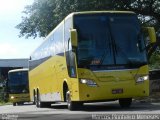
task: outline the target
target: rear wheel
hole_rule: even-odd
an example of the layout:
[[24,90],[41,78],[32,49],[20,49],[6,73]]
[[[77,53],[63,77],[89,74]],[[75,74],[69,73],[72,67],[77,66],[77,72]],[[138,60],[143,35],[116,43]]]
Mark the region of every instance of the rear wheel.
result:
[[33,93],[33,104],[36,104],[36,94],[34,90]]
[[16,102],[15,103],[14,101],[13,106],[16,106]]
[[17,105],[23,105],[25,103],[23,102],[17,102]]
[[38,93],[37,92],[36,103],[36,107],[39,108],[50,107],[51,105],[51,103],[47,102],[41,102],[40,94]]
[[119,98],[119,103],[122,108],[129,108],[130,107],[132,102],[132,98],[121,98],[120,100]]

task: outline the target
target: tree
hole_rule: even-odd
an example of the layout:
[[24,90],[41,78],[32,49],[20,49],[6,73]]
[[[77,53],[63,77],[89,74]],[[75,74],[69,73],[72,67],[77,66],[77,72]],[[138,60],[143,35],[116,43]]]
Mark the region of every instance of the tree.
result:
[[73,12],[81,11],[98,10],[102,10],[109,9],[109,7],[107,7],[110,2],[106,1],[96,0],[82,0],[84,1],[78,0],[35,0],[33,4],[26,7],[25,8],[24,13],[27,15],[24,17],[22,17],[22,22],[16,26],[19,30],[20,28],[20,37],[25,36],[26,38],[30,37],[34,37],[34,38],[38,36],[41,37],[45,37],[62,19],[70,13]]
[[[156,29],[157,33],[157,42],[154,44],[152,44],[146,48],[149,48],[147,49],[148,53],[148,58],[149,60],[151,56],[152,58],[152,54],[157,50],[155,49],[159,49],[160,44],[159,39],[160,41],[160,35],[159,37],[160,33],[160,1],[158,0],[114,0],[115,4],[114,3],[114,8],[117,10],[128,10],[136,12],[139,16],[139,18],[141,21],[143,26],[152,26]],[[151,64],[152,64],[153,60],[150,60]],[[155,54],[160,54],[156,52]],[[154,56],[153,58],[155,58]]]
[[[45,37],[62,19],[67,15],[72,12],[82,11],[101,10],[128,10],[136,12],[140,17],[141,15],[140,19],[144,25],[148,24],[146,25],[154,26],[158,32],[160,25],[160,4],[159,0],[35,0],[33,4],[26,7],[24,11],[26,15],[25,17],[22,17],[22,22],[16,26],[18,27],[16,28],[20,29],[20,36],[26,36],[26,38],[31,37],[37,37],[37,36],[41,37]],[[145,20],[145,16],[149,16],[149,19]]]
[[[122,10],[133,11],[137,13],[141,22],[143,26],[154,26],[156,30],[158,40],[159,38],[158,33],[160,36],[160,1],[158,0],[35,0],[33,4],[26,7],[24,11],[26,15],[25,17],[22,17],[22,22],[16,26],[20,31],[20,37],[25,36],[26,38],[30,37],[34,37],[34,38],[38,36],[40,37],[44,37],[52,30],[53,30],[56,25],[66,16],[70,13],[73,12],[81,11],[102,10]],[[149,59],[151,56],[150,64],[151,62],[151,66],[154,66],[155,61],[152,59],[159,59],[159,51],[158,53],[156,52],[160,45],[160,44],[159,40],[157,43],[147,47]]]
[[[102,0],[73,0],[35,0],[33,4],[29,6],[26,7],[24,13],[27,15],[24,17],[22,17],[22,22],[18,25],[17,26],[18,29],[20,29],[20,36],[33,37],[37,37],[38,34],[41,37],[45,37],[65,16],[72,12],[82,11],[99,10],[128,10],[136,12],[139,16],[139,18],[142,22],[143,25],[152,26],[156,28],[157,33],[159,33],[160,31],[160,4],[159,0]],[[146,18],[146,16],[150,16]]]
[[[50,31],[54,29],[57,24],[66,16],[70,13],[73,12],[81,11],[112,10],[122,10],[133,11],[137,13],[141,22],[143,26],[154,26],[157,32],[157,35],[160,34],[160,1],[158,0],[34,0],[34,3],[31,5],[25,7],[24,13],[27,15],[24,17],[22,17],[22,22],[16,26],[20,31],[20,37],[25,36],[26,38],[30,37],[34,37],[34,38],[38,36],[41,37],[45,37]],[[147,47],[148,54],[148,58],[152,57],[152,59],[159,54],[160,54],[159,52],[156,52],[160,45],[160,42],[158,41],[156,44],[153,44]],[[155,63],[155,61],[154,60],[150,60],[151,65]],[[157,37],[159,41],[159,36],[157,36]]]
[[31,37],[37,37],[38,34],[41,37],[45,36],[47,34],[52,30],[56,23],[56,20],[54,19],[56,15],[53,12],[53,8],[55,8],[55,4],[51,4],[47,1],[49,0],[35,0],[33,4],[34,5],[26,6],[24,13],[27,15],[24,17],[22,17],[22,22],[18,25],[17,26],[18,29],[20,29],[20,36],[26,36],[26,38]]

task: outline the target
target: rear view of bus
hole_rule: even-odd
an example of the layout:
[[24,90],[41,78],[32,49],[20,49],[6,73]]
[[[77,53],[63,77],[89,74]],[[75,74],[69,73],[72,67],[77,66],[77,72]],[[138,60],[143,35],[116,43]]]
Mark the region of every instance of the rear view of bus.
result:
[[29,91],[28,76],[28,69],[16,69],[14,70],[10,70],[8,73],[7,89],[9,96],[9,101],[13,103],[13,106],[20,104],[23,104],[24,102],[28,102],[30,101],[29,96]]

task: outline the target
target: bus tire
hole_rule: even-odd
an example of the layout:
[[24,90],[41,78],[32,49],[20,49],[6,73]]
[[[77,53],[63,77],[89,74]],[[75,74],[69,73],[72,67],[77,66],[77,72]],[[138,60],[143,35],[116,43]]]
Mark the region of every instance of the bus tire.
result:
[[23,102],[17,102],[17,105],[23,105],[25,103]]
[[36,103],[36,107],[39,108],[43,108],[51,106],[51,104],[47,102],[41,102],[40,95],[41,94],[37,93],[37,97],[35,98],[37,98]]
[[120,98],[119,101],[120,106],[123,108],[129,108],[130,107],[132,102],[132,98]]
[[36,94],[34,90],[33,92],[33,103],[35,106],[36,102]]
[[72,101],[71,100],[70,93],[71,92],[67,91],[66,96],[67,106],[69,110],[73,111],[74,110],[78,110],[82,108],[83,104],[82,102]]
[[41,102],[39,93],[37,91],[36,102],[36,106],[37,108],[41,108],[42,106],[42,102]]
[[13,106],[16,106],[16,102],[15,103],[14,101]]

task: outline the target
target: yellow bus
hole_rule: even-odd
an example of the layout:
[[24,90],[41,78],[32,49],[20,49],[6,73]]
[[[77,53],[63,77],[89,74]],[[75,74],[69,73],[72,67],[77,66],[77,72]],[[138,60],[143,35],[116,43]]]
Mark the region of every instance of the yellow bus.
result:
[[9,95],[9,101],[13,103],[13,106],[20,105],[18,104],[23,104],[24,102],[28,102],[30,101],[29,92],[29,88],[28,73],[28,69],[26,68],[22,69],[18,69],[10,70],[8,73],[7,88],[7,92]]
[[[32,101],[36,102],[37,107],[42,107],[50,105],[55,102],[66,101],[69,110],[74,110],[79,108],[86,102],[95,102],[102,101],[119,100],[120,107],[129,107],[132,102],[132,98],[148,96],[149,92],[148,66],[146,52],[146,44],[143,35],[142,29],[136,14],[134,12],[120,11],[91,11],[89,12],[77,12],[69,14],[46,38],[44,41],[31,55],[29,63],[29,76],[30,96]],[[154,28],[150,27],[145,28],[148,32],[152,42],[155,42],[155,33]]]

